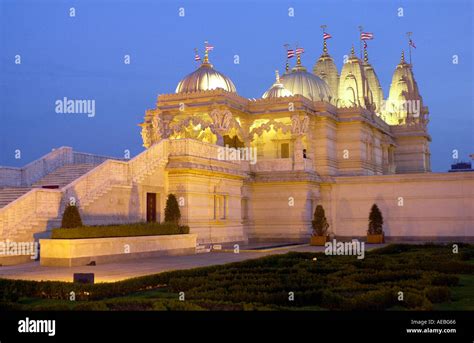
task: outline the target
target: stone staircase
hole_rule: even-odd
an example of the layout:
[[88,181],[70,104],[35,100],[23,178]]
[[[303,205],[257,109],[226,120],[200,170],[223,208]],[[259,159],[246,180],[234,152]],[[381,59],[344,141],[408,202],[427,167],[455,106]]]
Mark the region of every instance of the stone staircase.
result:
[[33,184],[33,187],[54,188],[62,188],[88,172],[98,165],[92,164],[85,164],[68,164],[60,167],[51,173],[47,175]]
[[29,187],[6,187],[4,188],[0,188],[0,208],[1,208],[25,194],[32,189]]
[[60,227],[62,214],[69,199],[75,198],[80,211],[87,214],[87,208],[116,187],[122,187],[131,188],[155,171],[159,167],[163,167],[167,164],[169,152],[169,144],[167,140],[156,144],[138,155],[131,160],[125,161],[110,159],[93,161],[90,156],[80,156],[82,160],[72,163],[68,161],[54,169],[44,172],[33,180],[28,187],[3,186],[0,190],[0,239],[8,239],[14,241],[29,241],[48,236],[50,228]]

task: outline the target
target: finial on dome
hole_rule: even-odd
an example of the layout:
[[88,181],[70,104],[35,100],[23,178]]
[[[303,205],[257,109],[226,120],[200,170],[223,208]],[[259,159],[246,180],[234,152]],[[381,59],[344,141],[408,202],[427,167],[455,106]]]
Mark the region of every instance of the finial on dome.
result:
[[367,45],[365,41],[364,42],[364,62],[367,63],[368,63],[368,58]]
[[400,63],[403,64],[407,63],[405,61],[405,59],[404,50],[402,50]]
[[296,49],[297,61],[296,65],[297,67],[301,67],[301,54],[304,53],[304,48],[301,48],[297,47]]
[[205,52],[204,57],[203,64],[209,64],[209,51],[212,51],[214,48],[214,46],[209,45],[208,41],[205,41]]
[[325,30],[327,26],[328,25],[322,25],[320,26],[323,32],[323,54],[327,55],[328,51],[327,46],[327,44],[326,40],[332,37],[331,36],[331,35],[326,33]]
[[351,50],[351,57],[355,57],[355,52],[354,45],[352,45]]
[[279,71],[277,70],[275,70],[276,82],[276,83],[280,83],[280,78]]

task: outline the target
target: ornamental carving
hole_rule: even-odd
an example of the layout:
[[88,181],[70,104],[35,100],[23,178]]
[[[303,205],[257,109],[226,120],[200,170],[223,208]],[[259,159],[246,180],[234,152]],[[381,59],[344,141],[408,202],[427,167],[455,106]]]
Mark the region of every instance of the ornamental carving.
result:
[[227,132],[232,126],[233,128],[233,118],[232,113],[228,110],[221,110],[216,109],[212,110],[209,116],[210,116],[214,124],[215,129],[221,132]]
[[304,134],[308,131],[309,123],[309,117],[305,116],[301,118],[298,115],[294,114],[291,119],[292,123],[291,129],[291,133],[295,135],[299,135]]
[[250,135],[251,139],[256,133],[259,137],[260,136],[266,131],[270,131],[272,128],[276,131],[281,130],[283,134],[290,132],[291,130],[291,126],[280,122],[278,122],[273,119],[272,119],[267,122],[263,124],[258,127],[252,129],[250,133]]

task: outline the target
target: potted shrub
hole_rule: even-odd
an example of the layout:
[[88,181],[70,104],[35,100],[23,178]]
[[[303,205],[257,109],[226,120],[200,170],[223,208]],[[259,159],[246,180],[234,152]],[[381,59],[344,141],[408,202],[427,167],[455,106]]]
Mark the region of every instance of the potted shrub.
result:
[[165,222],[173,223],[177,225],[179,225],[181,215],[178,202],[175,195],[173,194],[169,194],[166,202],[165,211]]
[[327,240],[327,232],[329,225],[325,216],[325,211],[321,205],[317,205],[314,215],[314,219],[312,222],[312,228],[313,230],[311,238],[310,245],[315,246],[324,246]]
[[67,205],[64,211],[61,224],[61,228],[73,228],[82,227],[83,225],[78,208],[74,205]]
[[369,216],[369,225],[367,235],[367,243],[372,244],[377,244],[384,243],[383,224],[383,219],[382,214],[377,205],[373,203]]

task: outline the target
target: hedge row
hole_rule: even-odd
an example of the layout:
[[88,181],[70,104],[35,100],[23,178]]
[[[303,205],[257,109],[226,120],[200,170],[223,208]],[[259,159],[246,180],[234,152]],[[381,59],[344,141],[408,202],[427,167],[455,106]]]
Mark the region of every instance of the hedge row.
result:
[[65,228],[53,229],[51,237],[53,239],[73,239],[94,238],[117,237],[142,236],[168,235],[181,234],[189,234],[189,226],[181,226],[174,223],[164,223],[150,222],[148,223],[139,223],[115,225],[95,226],[85,226],[77,228]]
[[[237,309],[275,309],[302,308],[309,306],[327,309],[350,310],[381,310],[393,308],[404,308],[418,310],[431,310],[434,303],[449,301],[451,296],[449,287],[459,284],[459,274],[474,275],[473,263],[466,261],[461,253],[472,254],[474,246],[461,246],[459,254],[453,254],[449,246],[399,246],[367,252],[365,260],[358,260],[354,257],[336,256],[327,256],[321,253],[290,253],[223,265],[168,272],[131,279],[109,284],[84,285],[61,282],[44,282],[0,280],[0,303],[5,308],[15,308],[14,304],[30,298],[67,300],[71,291],[75,291],[76,301],[86,301],[83,309],[107,309],[112,310],[135,309],[179,309],[179,303],[168,303],[152,292],[160,288],[173,296],[185,291],[187,305],[198,308],[230,310]],[[288,302],[289,291],[294,292],[294,301]],[[404,301],[398,299],[400,290],[404,292]],[[128,298],[122,301],[114,298],[124,296]],[[418,268],[427,263],[429,268]],[[147,301],[140,300],[145,294]]]

